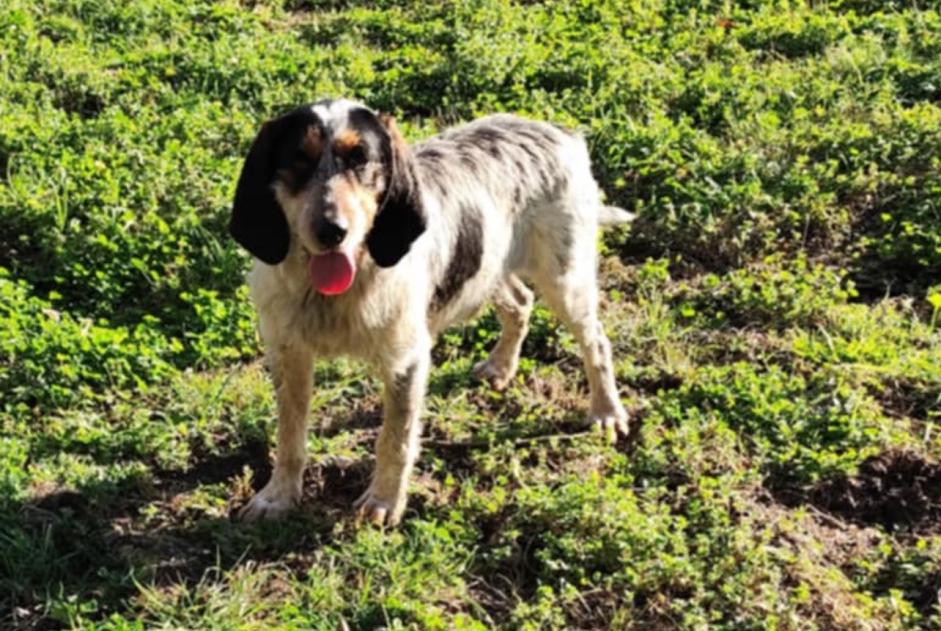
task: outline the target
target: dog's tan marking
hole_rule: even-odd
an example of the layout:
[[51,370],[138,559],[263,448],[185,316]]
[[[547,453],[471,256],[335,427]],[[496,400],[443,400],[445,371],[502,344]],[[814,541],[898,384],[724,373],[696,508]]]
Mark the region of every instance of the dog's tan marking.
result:
[[311,161],[315,162],[319,160],[323,150],[323,136],[321,131],[317,126],[309,126],[302,140],[301,145],[302,150],[307,154]]
[[323,139],[321,130],[314,126],[309,126],[302,137],[298,148],[303,154],[307,156],[307,160],[301,159],[295,159],[293,167],[279,169],[278,176],[290,186],[297,184],[297,171],[303,171],[308,165],[308,163],[315,165],[320,159],[323,149]]
[[344,157],[362,144],[362,139],[358,133],[352,129],[348,129],[341,132],[336,138],[333,145],[335,153]]
[[399,130],[395,119],[390,115],[382,112],[378,117],[381,124],[385,127],[389,134],[393,147],[393,151],[403,154],[409,151],[407,142]]

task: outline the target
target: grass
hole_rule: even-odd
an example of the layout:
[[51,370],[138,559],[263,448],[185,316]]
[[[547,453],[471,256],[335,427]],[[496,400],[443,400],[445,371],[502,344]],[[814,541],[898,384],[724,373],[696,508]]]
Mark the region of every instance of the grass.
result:
[[[5,628],[636,629],[909,629],[941,626],[941,341],[938,330],[941,301],[941,17],[930,3],[676,0],[428,3],[9,0],[0,12],[0,625]],[[485,112],[512,111],[583,128],[608,199],[639,214],[634,226],[602,235],[602,307],[633,432],[614,446],[582,429],[587,391],[572,338],[538,305],[517,380],[502,394],[470,380],[469,370],[495,342],[498,327],[492,312],[445,334],[435,348],[423,448],[404,525],[387,532],[353,524],[349,505],[367,485],[380,413],[379,386],[358,363],[318,362],[303,505],[285,521],[247,526],[230,516],[269,476],[274,403],[243,282],[248,260],[224,232],[240,161],[263,118],[324,95],[350,95],[395,114],[413,141]]]

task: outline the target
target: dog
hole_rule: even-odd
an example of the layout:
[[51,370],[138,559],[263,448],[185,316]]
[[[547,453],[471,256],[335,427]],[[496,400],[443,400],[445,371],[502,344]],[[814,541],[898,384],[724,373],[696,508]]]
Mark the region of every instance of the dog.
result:
[[589,421],[613,434],[627,432],[628,416],[620,401],[614,377],[611,348],[597,315],[596,244],[598,225],[630,221],[631,213],[603,204],[584,139],[560,126],[499,113],[452,129],[410,148],[391,117],[350,100],[319,100],[264,123],[251,146],[237,182],[229,228],[233,238],[255,257],[248,281],[277,397],[278,420],[276,460],[270,480],[238,513],[245,520],[276,517],[290,510],[301,498],[314,356],[348,355],[370,363],[383,383],[383,423],[377,440],[375,470],[367,490],[355,504],[359,518],[382,525],[399,523],[405,509],[408,479],[419,450],[422,409],[434,340],[443,329],[477,314],[485,304],[492,301],[502,332],[489,357],[472,370],[496,388],[504,388],[514,377],[534,298],[530,283],[579,342],[590,391]]

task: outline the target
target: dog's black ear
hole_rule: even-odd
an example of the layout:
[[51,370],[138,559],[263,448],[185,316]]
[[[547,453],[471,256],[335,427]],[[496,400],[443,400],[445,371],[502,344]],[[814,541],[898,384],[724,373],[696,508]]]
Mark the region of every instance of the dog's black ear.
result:
[[390,116],[382,114],[379,119],[389,136],[389,180],[371,229],[366,239],[368,251],[380,267],[391,267],[407,254],[412,244],[426,230],[426,216],[414,162],[407,144]]
[[313,114],[300,109],[265,123],[254,140],[242,168],[237,185],[229,226],[229,230],[235,240],[260,260],[271,265],[279,264],[287,255],[290,239],[289,227],[283,211],[275,196],[272,186],[277,167],[278,145],[292,133],[300,133]]

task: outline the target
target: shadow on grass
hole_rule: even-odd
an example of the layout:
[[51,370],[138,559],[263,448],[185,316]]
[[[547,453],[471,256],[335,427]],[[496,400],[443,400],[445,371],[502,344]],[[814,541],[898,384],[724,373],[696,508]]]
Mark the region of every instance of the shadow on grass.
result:
[[327,464],[310,467],[306,477],[303,507],[282,521],[248,524],[235,521],[237,510],[217,498],[230,490],[215,488],[216,497],[201,505],[187,505],[194,491],[217,485],[237,485],[246,467],[252,467],[255,491],[268,481],[271,468],[265,443],[250,443],[233,452],[205,456],[188,471],[156,471],[117,485],[112,482],[91,483],[76,490],[55,491],[31,501],[0,506],[0,627],[18,629],[62,629],[77,612],[87,619],[102,619],[115,612],[134,615],[132,599],[143,584],[157,588],[173,585],[194,586],[211,571],[226,571],[248,562],[284,562],[287,568],[330,541],[334,523],[348,516],[350,503],[365,489],[370,462]]
[[[912,451],[893,449],[868,458],[859,467],[855,475],[842,475],[823,480],[808,488],[769,488],[771,499],[790,509],[806,505],[814,511],[816,518],[828,526],[847,533],[851,525],[863,528],[878,528],[891,535],[898,542],[911,544],[923,537],[932,537],[941,533],[941,464],[931,461]],[[897,550],[879,571],[869,588],[877,595],[884,595],[893,590],[901,590],[905,597],[926,620],[937,612],[939,590],[941,590],[941,572],[929,565],[912,573],[914,579],[905,573],[915,566],[909,561],[899,561]]]
[[[269,442],[254,438],[228,452],[196,454],[189,470],[162,470],[155,467],[119,481],[101,479],[70,490],[53,489],[29,501],[0,503],[0,628],[47,629],[66,627],[79,614],[84,620],[101,620],[114,613],[133,617],[138,611],[135,602],[143,586],[154,589],[193,588],[209,576],[224,573],[245,564],[276,562],[303,577],[312,557],[321,547],[333,543],[336,523],[352,518],[351,504],[365,490],[373,464],[372,459],[330,459],[307,467],[302,506],[285,520],[249,525],[233,519],[240,505],[227,502],[230,495],[245,500],[250,495],[248,469],[252,472],[250,485],[258,490],[270,477]],[[443,459],[451,475],[480,475],[473,453],[507,443],[528,446],[585,439],[581,410],[573,410],[560,422],[517,425],[499,422],[467,441],[427,440],[423,450],[427,457]],[[500,570],[508,585],[479,583],[474,590],[495,619],[505,619],[515,601],[505,594],[532,597],[536,586],[534,547],[527,546]],[[379,406],[367,401],[344,422],[324,435],[356,429],[360,440],[372,441],[381,422]],[[629,437],[622,439],[617,448],[628,453],[636,445],[640,423],[638,418]],[[488,541],[501,526],[501,518],[481,525],[483,543]],[[409,512],[432,510],[415,494]],[[457,385],[433,379],[432,385],[447,394]],[[97,460],[118,463],[111,452],[89,454]],[[477,482],[486,485],[486,475]]]

